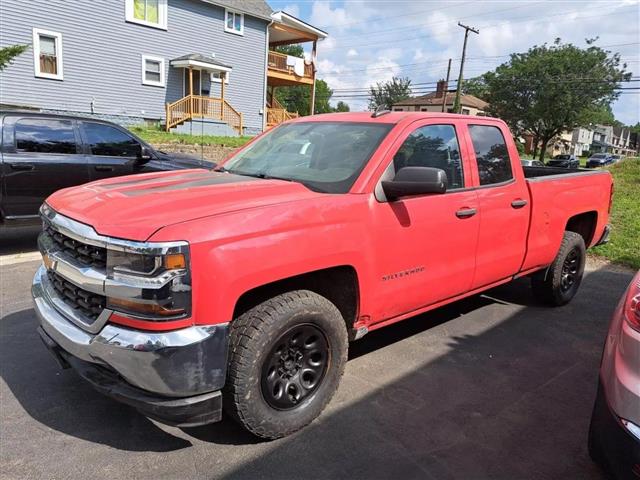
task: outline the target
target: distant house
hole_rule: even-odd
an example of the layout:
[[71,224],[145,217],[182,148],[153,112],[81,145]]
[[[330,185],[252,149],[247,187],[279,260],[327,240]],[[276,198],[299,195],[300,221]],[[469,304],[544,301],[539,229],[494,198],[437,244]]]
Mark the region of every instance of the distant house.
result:
[[[441,112],[444,100],[444,112],[453,112],[453,108],[455,100],[456,91],[448,91],[447,81],[441,80],[437,84],[436,91],[422,96],[414,97],[408,99],[397,103],[392,106],[392,111],[400,111]],[[468,95],[462,94],[460,100],[462,114],[478,116],[484,116],[488,103],[472,95]]]
[[[17,44],[31,44],[30,51],[18,57],[0,75],[0,103],[2,108],[26,108],[49,112],[90,115],[126,124],[155,121],[171,129],[187,133],[211,133],[227,135],[257,134],[270,124],[286,119],[286,111],[268,99],[267,89],[282,85],[307,85],[313,90],[316,68],[316,43],[328,34],[284,12],[273,12],[264,0],[125,0],[97,1],[2,0],[0,4],[0,47]],[[313,54],[307,60],[291,58],[271,51],[276,46],[303,42],[313,43]]]

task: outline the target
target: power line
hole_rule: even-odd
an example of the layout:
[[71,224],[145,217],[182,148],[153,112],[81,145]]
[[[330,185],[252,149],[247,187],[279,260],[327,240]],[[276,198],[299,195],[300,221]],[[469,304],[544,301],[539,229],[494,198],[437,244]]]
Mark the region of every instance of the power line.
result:
[[[507,8],[480,13],[472,16],[461,17],[460,20],[471,18],[475,18],[488,15],[528,7],[546,2],[539,2],[534,2],[526,4],[522,4]],[[388,29],[378,30],[367,32],[368,33],[377,35],[400,30],[406,30],[408,26],[404,26],[400,27],[396,27]],[[450,20],[442,20],[444,21],[433,22],[422,24],[414,24],[410,27],[420,27],[420,28],[445,24],[450,23]],[[347,34],[332,36],[333,39],[345,38],[351,36]],[[415,12],[412,14],[408,14],[409,15],[414,16],[423,12]],[[434,10],[429,10],[424,13],[432,13]],[[471,3],[470,1],[465,3]]]
[[[322,72],[322,74],[333,74],[343,76],[349,76],[349,74],[357,72],[368,72],[382,70],[388,70],[390,66],[383,66],[379,67],[371,67],[355,69],[343,69],[339,72]],[[436,61],[425,61],[403,64],[397,64],[396,67],[424,66],[428,62],[429,65],[447,64],[448,60],[438,60]],[[504,54],[506,55],[484,56],[468,57],[466,61],[475,61],[487,59],[505,58],[510,56],[513,54]],[[632,42],[630,43],[606,45],[597,46],[600,48],[606,48],[620,46],[640,45],[640,42]],[[453,61],[456,62],[460,60],[460,58],[454,58]],[[632,62],[636,62],[638,60],[632,60]]]
[[[512,21],[503,21],[498,23],[480,27],[484,30],[501,26],[507,24],[520,23],[532,19],[538,19],[537,21],[533,21],[530,23],[537,23],[551,17],[556,17],[559,15],[563,15],[581,13],[581,11],[572,10],[574,11],[558,12],[542,17],[537,16],[525,17],[521,17]],[[377,43],[351,44],[348,47],[363,47],[385,45],[413,40],[428,38],[432,38],[439,35],[433,34],[428,35],[422,35],[414,37],[407,37],[394,40],[388,40]],[[607,14],[602,14],[578,17],[573,17],[571,21],[589,18],[599,18],[607,16],[613,16],[627,13],[626,11],[622,12],[621,10],[628,8],[637,8],[634,6],[630,7],[623,7],[616,12],[612,12]],[[594,9],[588,9],[585,11],[596,10]]]

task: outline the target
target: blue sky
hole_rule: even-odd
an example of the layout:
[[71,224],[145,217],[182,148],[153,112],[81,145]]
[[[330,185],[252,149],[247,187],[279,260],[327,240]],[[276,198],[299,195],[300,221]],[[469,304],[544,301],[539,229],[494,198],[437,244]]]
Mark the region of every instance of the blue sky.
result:
[[[515,1],[496,0],[480,1],[451,0],[447,1],[425,0],[368,1],[286,0],[268,0],[273,10],[284,10],[328,32],[329,38],[318,44],[319,78],[325,79],[335,91],[333,101],[342,100],[350,104],[353,111],[367,108],[366,88],[378,81],[385,81],[395,75],[409,77],[420,93],[434,89],[433,82],[446,76],[447,60],[453,58],[451,78],[457,78],[464,30],[457,26],[458,21],[479,28],[480,35],[470,35],[465,66],[465,78],[478,75],[506,61],[509,53],[525,51],[533,45],[552,42],[559,36],[563,41],[585,46],[585,38],[599,37],[596,44],[620,54],[634,76],[640,79],[640,4],[638,0],[575,1],[571,0]],[[617,119],[627,124],[634,124],[640,120],[640,92],[622,94],[612,107]],[[626,86],[640,86],[640,82],[631,82]]]

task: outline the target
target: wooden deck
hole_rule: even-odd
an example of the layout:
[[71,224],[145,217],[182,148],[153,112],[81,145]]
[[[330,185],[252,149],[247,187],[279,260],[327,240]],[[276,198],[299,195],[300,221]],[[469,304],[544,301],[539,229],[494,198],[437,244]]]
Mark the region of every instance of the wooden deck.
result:
[[268,85],[275,86],[293,86],[302,84],[309,85],[313,85],[313,65],[304,63],[304,76],[296,75],[293,65],[287,65],[287,55],[273,51],[269,51],[268,56],[268,67],[267,71],[268,79]]

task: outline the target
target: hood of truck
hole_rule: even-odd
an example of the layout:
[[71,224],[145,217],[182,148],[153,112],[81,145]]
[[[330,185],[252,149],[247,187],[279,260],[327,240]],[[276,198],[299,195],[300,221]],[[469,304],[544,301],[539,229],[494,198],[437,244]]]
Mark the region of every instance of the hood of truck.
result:
[[300,183],[256,178],[197,169],[111,178],[57,191],[46,200],[47,204],[61,214],[91,226],[100,234],[130,240],[145,241],[154,233],[163,227],[201,218],[271,205],[297,201],[322,195],[308,189]]

